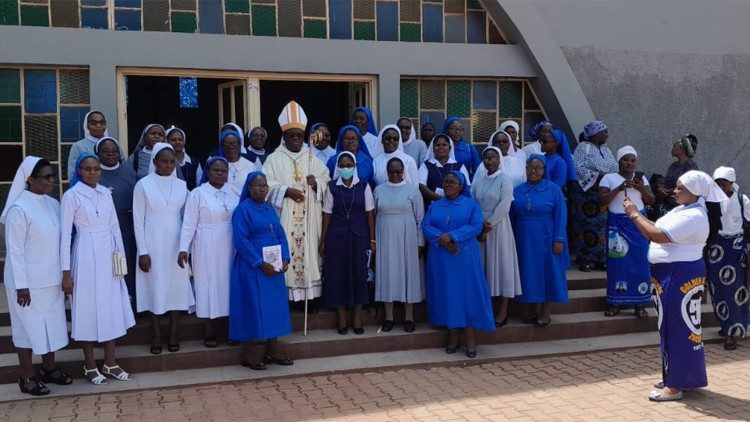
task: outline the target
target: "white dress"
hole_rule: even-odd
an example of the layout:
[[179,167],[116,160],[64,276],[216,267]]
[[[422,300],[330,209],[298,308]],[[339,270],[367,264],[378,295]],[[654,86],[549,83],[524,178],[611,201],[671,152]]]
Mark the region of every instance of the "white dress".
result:
[[[16,348],[31,349],[34,354],[41,355],[61,349],[69,343],[63,293],[61,289],[60,249],[60,206],[58,201],[46,195],[37,195],[27,190],[22,192],[8,212],[5,224],[5,240],[7,253],[4,270],[4,281],[11,322],[12,341]],[[16,289],[29,289],[31,300],[30,306],[22,307],[17,303]]]
[[188,268],[180,268],[177,261],[182,222],[182,212],[188,193],[185,182],[173,176],[160,176],[155,173],[150,173],[136,184],[134,191],[133,206],[134,229],[139,257],[148,254],[151,260],[151,267],[148,273],[142,271],[137,264],[136,289],[138,312],[149,311],[157,315],[161,315],[168,311],[189,310],[195,303],[189,276]]
[[373,159],[384,152],[383,149],[382,144],[378,136],[370,133],[366,132],[362,137],[370,153],[370,155]]
[[256,170],[256,165],[242,156],[238,161],[233,163],[229,163],[228,174],[228,183],[236,195],[240,196],[248,175]]
[[374,174],[373,178],[376,186],[386,183],[388,181],[387,168],[388,161],[392,158],[400,158],[404,166],[404,180],[413,186],[418,187],[420,178],[417,165],[413,158],[401,150],[397,150],[391,153],[382,153],[373,159]]
[[217,318],[229,315],[229,294],[230,272],[234,255],[231,220],[233,212],[239,202],[239,197],[234,193],[229,185],[225,184],[222,189],[218,189],[205,182],[190,193],[186,202],[180,239],[180,251],[187,251],[191,253],[196,309],[196,315],[200,318]]
[[[116,212],[110,191],[105,186],[97,185],[95,189],[80,182],[65,193],[62,200],[62,224],[60,253],[62,270],[70,270],[74,284],[71,309],[72,321],[72,338],[78,341],[104,342],[123,336],[135,323],[124,278],[113,276],[112,255],[116,250],[125,253]],[[76,232],[71,249],[71,235],[74,225]]]

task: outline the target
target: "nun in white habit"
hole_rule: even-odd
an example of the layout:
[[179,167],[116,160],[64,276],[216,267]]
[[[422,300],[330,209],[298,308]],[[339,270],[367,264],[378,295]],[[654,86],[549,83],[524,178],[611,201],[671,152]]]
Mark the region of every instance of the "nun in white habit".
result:
[[170,331],[168,350],[173,353],[179,350],[177,334],[180,311],[186,311],[195,305],[188,269],[179,266],[176,258],[180,250],[180,238],[182,226],[182,214],[188,193],[185,182],[176,177],[176,160],[174,151],[168,143],[156,143],[152,149],[152,163],[153,171],[137,183],[134,190],[133,207],[134,228],[137,246],[138,264],[136,276],[136,300],[139,312],[151,311],[153,336],[150,350],[152,354],[160,354],[162,350],[162,335],[158,316],[169,311]]
[[213,157],[208,160],[199,186],[189,193],[186,203],[182,226],[178,259],[181,268],[187,265],[189,252],[192,257],[193,277],[197,317],[205,319],[205,335],[204,344],[208,347],[217,347],[217,341],[211,319],[229,316],[229,295],[230,273],[234,255],[231,220],[233,212],[239,202],[239,197],[227,182],[228,166],[227,160],[222,157]]
[[[115,339],[124,335],[135,322],[125,281],[122,275],[115,275],[113,269],[113,253],[118,252],[125,254],[117,215],[112,196],[108,188],[98,184],[101,177],[101,167],[98,158],[92,154],[84,153],[78,158],[68,191],[63,195],[61,207],[61,224],[60,257],[63,274],[63,289],[67,292],[72,292],[71,312],[72,318],[72,339],[81,342],[85,358],[84,375],[94,384],[106,383],[105,375],[124,381],[129,379],[129,375],[115,362]],[[105,359],[100,372],[94,359],[93,350],[94,343],[104,343]],[[71,243],[74,227],[75,239]]]
[[[68,345],[68,337],[63,292],[61,288],[60,248],[60,204],[50,196],[56,180],[49,161],[37,157],[29,156],[24,159],[16,174],[0,219],[5,228],[6,257],[4,271],[4,282],[11,323],[11,335],[19,360],[20,372],[18,381],[21,392],[33,395],[44,395],[50,392],[43,382],[51,382],[62,385],[73,383],[72,379],[55,365],[54,352]],[[32,353],[42,356],[42,368],[37,378],[32,363]]]
[[498,130],[506,133],[510,137],[511,143],[511,147],[508,152],[508,155],[516,157],[519,161],[525,165],[527,157],[526,152],[522,148],[522,143],[520,137],[520,128],[518,123],[513,120],[507,120],[502,122],[498,128]]
[[[517,150],[510,135],[506,132],[502,131],[496,131],[488,138],[488,146],[492,146],[498,148],[501,152],[501,166],[502,170],[513,182],[514,187],[526,182],[526,175],[525,162],[519,161],[521,156],[526,157],[522,150]],[[481,174],[486,175],[486,169],[483,163],[478,168],[476,174]],[[502,136],[506,136],[507,140],[502,140]]]
[[387,163],[391,158],[398,157],[404,165],[404,180],[415,187],[419,187],[419,175],[417,165],[413,158],[404,152],[403,142],[401,136],[401,131],[397,125],[386,125],[380,132],[378,138],[384,152],[373,158],[374,176],[374,181],[376,186],[388,182],[387,167]]

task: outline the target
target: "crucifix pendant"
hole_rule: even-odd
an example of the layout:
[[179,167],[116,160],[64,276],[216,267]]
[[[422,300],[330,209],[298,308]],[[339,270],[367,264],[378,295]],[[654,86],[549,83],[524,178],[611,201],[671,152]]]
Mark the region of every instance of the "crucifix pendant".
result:
[[451,220],[452,220],[450,215],[448,215],[446,219],[446,223],[449,224],[450,224]]
[[527,204],[527,211],[531,211],[532,209],[532,204],[530,200],[529,200]]
[[268,225],[269,232],[273,232],[273,225],[271,224]]

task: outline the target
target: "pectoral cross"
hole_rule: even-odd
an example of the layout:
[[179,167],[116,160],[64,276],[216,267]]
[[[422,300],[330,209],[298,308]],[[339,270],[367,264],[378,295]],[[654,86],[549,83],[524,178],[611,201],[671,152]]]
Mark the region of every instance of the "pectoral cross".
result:
[[268,225],[269,232],[273,232],[273,225],[271,224]]
[[451,223],[451,219],[452,220],[450,215],[448,215],[446,219],[446,223],[449,224]]

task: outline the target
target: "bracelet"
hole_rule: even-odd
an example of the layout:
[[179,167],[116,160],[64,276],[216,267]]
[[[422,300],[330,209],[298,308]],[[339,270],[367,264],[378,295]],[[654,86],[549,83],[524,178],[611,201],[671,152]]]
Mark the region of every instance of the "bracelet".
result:
[[634,219],[636,219],[640,217],[642,215],[639,213],[633,213],[629,215],[629,218]]
[[374,239],[370,239],[370,243],[375,244],[376,242],[376,240]]

